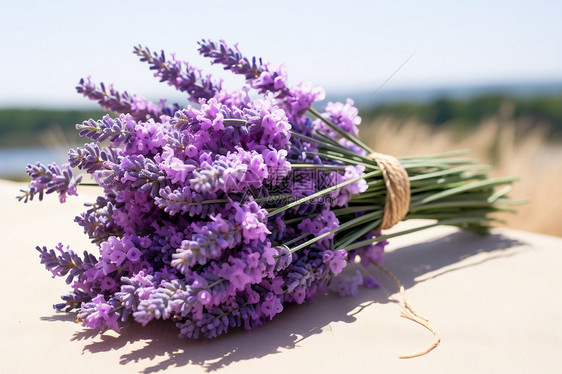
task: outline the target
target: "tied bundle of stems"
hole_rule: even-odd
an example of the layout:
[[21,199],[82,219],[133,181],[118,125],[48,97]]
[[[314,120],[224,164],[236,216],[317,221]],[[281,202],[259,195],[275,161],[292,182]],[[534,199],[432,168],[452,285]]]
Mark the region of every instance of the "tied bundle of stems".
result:
[[[432,155],[397,158],[398,162],[406,171],[409,184],[407,213],[400,220],[417,219],[436,220],[437,222],[386,235],[380,235],[369,239],[359,240],[368,233],[381,228],[387,200],[388,188],[383,177],[383,170],[374,158],[360,155],[320,132],[316,132],[313,136],[309,137],[294,133],[292,135],[318,144],[318,156],[346,165],[361,165],[366,171],[360,176],[303,198],[273,210],[268,214],[271,216],[313,199],[317,199],[337,188],[341,188],[360,179],[364,179],[368,187],[365,191],[352,197],[348,202],[348,206],[334,211],[339,220],[345,223],[321,235],[292,248],[288,242],[284,244],[292,253],[310,245],[328,235],[335,234],[334,246],[335,250],[344,249],[349,251],[391,238],[441,225],[451,225],[483,235],[487,234],[494,223],[507,223],[494,215],[494,213],[516,213],[512,206],[523,204],[525,200],[512,200],[507,195],[511,190],[512,183],[518,181],[519,177],[489,178],[487,174],[493,167],[485,165],[478,165],[478,159],[457,157],[470,155],[470,150],[461,150]],[[341,136],[370,154],[375,152],[360,140],[352,135],[343,131],[311,107],[308,111],[322,121]],[[297,223],[306,218],[314,218],[317,214],[284,221],[288,224]],[[302,164],[293,167],[312,168],[318,166]]]
[[[345,295],[356,294],[358,286],[376,287],[376,280],[359,272],[349,277],[341,271],[350,262],[380,265],[387,239],[440,225],[451,225],[483,234],[497,221],[496,213],[515,212],[509,206],[519,203],[506,197],[515,178],[488,179],[488,167],[476,165],[476,160],[464,158],[466,151],[416,157],[396,158],[374,152],[358,138],[360,118],[352,102],[327,104],[322,114],[311,106],[323,98],[323,91],[306,84],[288,85],[285,69],[244,57],[236,47],[203,40],[198,52],[233,73],[245,76],[246,85],[232,93],[191,65],[139,46],[134,51],[159,79],[187,95],[193,106],[155,104],[139,96],[82,80],[76,90],[119,116],[91,119],[75,126],[91,143],[69,151],[69,164],[28,165],[27,171],[33,181],[18,199],[26,201],[55,192],[63,203],[68,195],[76,195],[81,176],[74,178],[73,167],[90,174],[101,193],[85,212],[74,219],[98,248],[99,256],[86,251],[82,257],[60,244],[54,249],[38,247],[42,264],[56,276],[65,276],[72,290],[55,309],[78,312],[78,318],[85,326],[102,330],[110,328],[119,331],[119,324],[131,318],[143,326],[155,319],[174,320],[182,338],[217,337],[235,327],[256,328],[282,311],[284,303],[302,303],[330,289]],[[381,232],[406,219],[430,219],[436,222],[385,235]],[[404,303],[416,321],[427,327],[427,322]],[[261,97],[250,99],[252,89]]]

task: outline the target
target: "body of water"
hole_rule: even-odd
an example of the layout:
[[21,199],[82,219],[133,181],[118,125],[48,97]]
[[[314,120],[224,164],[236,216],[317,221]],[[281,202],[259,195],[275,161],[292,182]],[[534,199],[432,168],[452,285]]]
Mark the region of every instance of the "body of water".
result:
[[24,148],[16,148],[0,149],[0,178],[11,178],[24,176],[26,175],[25,171],[27,164],[34,164],[38,161],[46,165],[55,162],[60,165],[61,164],[67,162],[67,156],[68,148],[57,148],[35,147],[28,147]]

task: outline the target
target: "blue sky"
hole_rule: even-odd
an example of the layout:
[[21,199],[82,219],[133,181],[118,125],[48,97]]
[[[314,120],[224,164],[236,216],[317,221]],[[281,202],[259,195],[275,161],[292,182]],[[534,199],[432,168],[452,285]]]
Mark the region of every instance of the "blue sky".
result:
[[[409,57],[414,55],[384,87],[389,89],[537,81],[541,82],[562,81],[562,1],[480,1],[464,2],[442,1],[285,1],[269,3],[265,1],[212,1],[200,2],[171,0],[165,1],[24,1],[0,0],[0,105],[78,106],[86,104],[86,100],[75,93],[74,88],[80,77],[91,75],[94,81],[113,82],[117,88],[152,98],[174,96],[172,89],[157,82],[145,66],[131,53],[133,46],[140,43],[156,50],[162,49],[220,76],[229,77],[216,67],[208,69],[208,62],[197,55],[197,41],[203,38],[224,39],[231,43],[237,42],[244,54],[262,56],[264,60],[287,65],[290,82],[309,81],[332,92],[375,90]],[[239,80],[226,79],[227,88],[236,86]]]

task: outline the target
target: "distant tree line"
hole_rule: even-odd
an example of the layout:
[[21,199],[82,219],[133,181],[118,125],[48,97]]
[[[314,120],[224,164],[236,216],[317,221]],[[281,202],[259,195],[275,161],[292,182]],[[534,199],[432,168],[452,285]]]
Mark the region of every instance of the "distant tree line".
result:
[[385,104],[369,108],[365,108],[361,111],[364,119],[368,120],[381,115],[402,118],[414,118],[429,124],[437,126],[450,125],[465,128],[470,128],[485,119],[497,115],[506,107],[512,118],[527,118],[534,124],[547,125],[550,129],[551,135],[562,136],[562,96],[549,96],[526,98],[518,98],[501,95],[485,95],[465,100],[441,98],[427,103],[401,103]]
[[65,139],[72,142],[79,142],[79,138],[75,125],[91,118],[98,119],[108,113],[104,111],[92,110],[60,110],[38,109],[0,109],[0,147],[8,147],[31,146],[37,145],[41,143],[40,138],[50,131],[62,132],[65,136]]
[[[527,118],[535,124],[547,124],[550,128],[551,134],[556,138],[562,138],[562,95],[527,98],[516,98],[503,95],[485,95],[470,99],[462,100],[444,98],[425,103],[399,103],[379,105],[368,108],[360,108],[365,123],[377,116],[390,116],[403,119],[414,118],[437,127],[442,126],[452,126],[462,130],[468,130],[486,118],[497,115],[504,108],[508,107],[511,112],[507,113],[515,118]],[[95,110],[60,110],[38,109],[0,109],[0,147],[32,146],[41,144],[41,137],[50,131],[59,134],[63,134],[66,141],[73,143],[83,143],[75,129],[75,125],[91,118],[98,119],[104,116],[107,112]]]

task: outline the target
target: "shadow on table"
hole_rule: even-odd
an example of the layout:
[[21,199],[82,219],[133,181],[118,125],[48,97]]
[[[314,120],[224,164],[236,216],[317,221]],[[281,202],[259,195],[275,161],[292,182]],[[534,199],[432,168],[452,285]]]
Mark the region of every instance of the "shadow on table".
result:
[[[374,303],[385,303],[389,301],[385,289],[363,290],[355,297],[341,297],[333,295],[319,296],[311,303],[300,305],[287,305],[280,318],[276,318],[257,329],[250,331],[236,330],[211,341],[197,340],[182,340],[177,337],[178,330],[168,321],[153,321],[143,328],[133,323],[125,325],[119,337],[104,333],[93,342],[87,340],[97,335],[95,331],[87,330],[77,332],[71,340],[84,340],[88,342],[84,347],[84,351],[96,353],[120,349],[124,352],[120,358],[120,364],[125,365],[134,362],[142,362],[144,366],[143,374],[153,373],[172,367],[181,367],[189,365],[200,365],[208,371],[214,371],[225,367],[235,362],[259,358],[268,355],[280,353],[285,349],[298,348],[300,341],[316,334],[329,333],[330,324],[338,322],[350,323],[356,320],[356,315],[364,308]],[[384,265],[400,279],[406,289],[428,279],[469,266],[474,266],[491,259],[513,255],[520,251],[525,243],[519,242],[498,234],[482,237],[463,232],[456,232],[442,238],[397,249],[385,255]],[[476,261],[462,261],[479,253],[486,253]],[[384,288],[393,292],[392,283],[383,282]],[[61,320],[57,316],[45,317],[45,320]],[[384,277],[381,272],[375,272],[378,278]],[[138,349],[139,343],[144,345]]]

